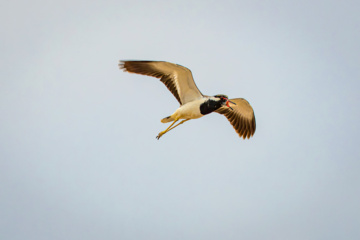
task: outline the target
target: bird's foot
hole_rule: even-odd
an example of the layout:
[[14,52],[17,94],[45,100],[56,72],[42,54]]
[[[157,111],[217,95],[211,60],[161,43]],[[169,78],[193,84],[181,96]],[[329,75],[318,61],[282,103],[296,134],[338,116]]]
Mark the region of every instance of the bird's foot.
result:
[[161,136],[166,132],[163,131],[159,133],[156,138],[158,139],[156,140],[159,140]]

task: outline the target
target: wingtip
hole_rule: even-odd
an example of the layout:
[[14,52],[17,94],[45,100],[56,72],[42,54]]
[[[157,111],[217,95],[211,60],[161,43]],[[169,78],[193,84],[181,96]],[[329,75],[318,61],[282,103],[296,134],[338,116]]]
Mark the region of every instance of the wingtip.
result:
[[121,71],[122,69],[125,73],[126,70],[125,65],[125,61],[121,60],[119,60],[118,66]]

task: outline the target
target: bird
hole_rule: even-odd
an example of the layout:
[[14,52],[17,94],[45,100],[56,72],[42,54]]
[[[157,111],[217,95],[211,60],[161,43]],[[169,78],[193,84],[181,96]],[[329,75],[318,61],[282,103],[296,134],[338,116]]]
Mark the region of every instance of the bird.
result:
[[[193,119],[197,119],[214,112],[224,115],[232,125],[238,135],[244,139],[249,138],[254,135],[256,128],[256,123],[253,109],[247,100],[240,98],[229,99],[227,95],[219,94],[212,96],[203,95],[196,85],[191,72],[188,68],[180,65],[164,61],[125,60],[120,60],[118,65],[120,69],[126,72],[150,76],[157,78],[164,84],[177,100],[181,106],[173,113],[169,116],[162,119],[162,123],[172,123],[165,130],[160,132],[156,137],[158,140],[166,133],[187,121]],[[176,125],[179,120],[183,120]]]

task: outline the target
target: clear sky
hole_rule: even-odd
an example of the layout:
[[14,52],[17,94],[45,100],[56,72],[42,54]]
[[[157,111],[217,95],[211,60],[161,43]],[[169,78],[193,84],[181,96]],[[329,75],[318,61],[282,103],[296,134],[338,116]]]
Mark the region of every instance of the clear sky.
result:
[[[247,0],[227,1],[69,1],[2,1],[0,9],[0,64],[0,239],[12,240],[105,239],[109,240],[230,239],[260,240],[269,239],[303,240],[360,239],[360,149],[359,145],[360,125],[360,18],[358,1],[313,0],[297,1],[282,0],[268,1]],[[206,95],[225,94],[231,98],[244,97],[254,107],[258,130],[250,140],[240,139],[224,116],[214,113],[200,119],[187,122],[158,140],[154,137],[167,127],[159,121],[174,112],[178,105],[177,101],[157,79],[121,72],[117,65],[120,59],[171,61],[190,68],[200,90]]]

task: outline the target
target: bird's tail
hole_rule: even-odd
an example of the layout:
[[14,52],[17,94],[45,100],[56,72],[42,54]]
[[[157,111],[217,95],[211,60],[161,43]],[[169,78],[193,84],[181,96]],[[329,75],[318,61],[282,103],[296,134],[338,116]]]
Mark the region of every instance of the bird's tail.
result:
[[167,117],[162,119],[161,121],[162,123],[166,123],[174,121],[174,119],[170,116]]

